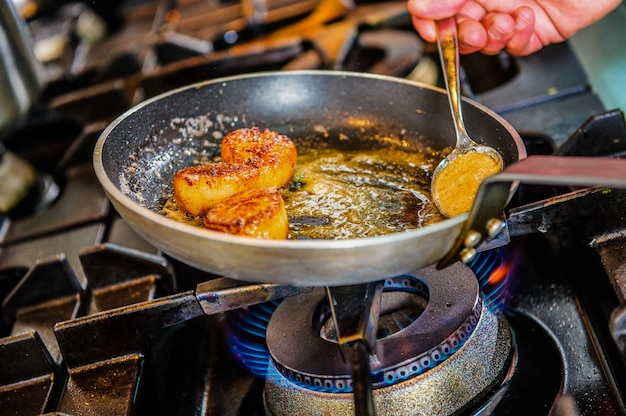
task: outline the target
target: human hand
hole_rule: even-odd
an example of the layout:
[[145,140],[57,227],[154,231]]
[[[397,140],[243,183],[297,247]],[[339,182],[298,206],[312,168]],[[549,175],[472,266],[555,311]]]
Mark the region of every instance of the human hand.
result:
[[460,53],[467,54],[477,52],[493,55],[505,50],[511,55],[522,56],[531,54],[550,44],[561,42],[571,37],[579,30],[596,22],[618,6],[622,0],[584,0],[580,1],[554,0],[408,0],[407,7],[412,16],[414,27],[425,41],[434,42],[437,38],[435,21],[456,15],[457,19]]

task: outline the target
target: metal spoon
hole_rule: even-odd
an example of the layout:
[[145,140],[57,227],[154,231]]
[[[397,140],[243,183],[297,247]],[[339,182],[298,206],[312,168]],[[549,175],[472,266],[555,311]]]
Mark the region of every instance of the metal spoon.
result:
[[502,157],[494,148],[477,143],[469,137],[464,125],[461,108],[461,97],[459,75],[459,56],[456,18],[452,17],[437,22],[438,40],[438,47],[446,83],[451,111],[454,122],[457,139],[455,148],[438,165],[433,173],[431,190],[433,201],[443,215],[450,217],[464,213],[470,210],[479,185],[484,178],[500,171],[503,167]]

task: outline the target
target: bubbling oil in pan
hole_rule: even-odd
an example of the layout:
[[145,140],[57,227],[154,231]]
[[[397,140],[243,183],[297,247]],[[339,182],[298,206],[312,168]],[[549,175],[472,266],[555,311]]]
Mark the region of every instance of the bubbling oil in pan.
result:
[[[289,186],[281,190],[289,218],[291,239],[346,239],[378,236],[422,227],[445,219],[430,200],[430,183],[432,171],[440,155],[430,152],[410,151],[401,148],[389,146],[363,150],[341,150],[325,147],[311,147],[298,143],[298,156],[296,170]],[[167,198],[161,212],[169,218],[203,228],[202,219],[192,217],[181,211],[173,198]]]

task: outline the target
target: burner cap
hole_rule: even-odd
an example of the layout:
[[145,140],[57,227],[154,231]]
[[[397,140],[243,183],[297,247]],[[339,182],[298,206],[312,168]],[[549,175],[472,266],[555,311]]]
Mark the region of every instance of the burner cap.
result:
[[[477,280],[469,268],[459,263],[442,271],[432,267],[410,274],[386,280],[376,351],[369,361],[373,376],[374,397],[378,414],[400,414],[405,407],[422,410],[410,414],[440,414],[433,406],[445,406],[452,413],[471,402],[502,380],[510,365],[513,351],[510,330],[505,320],[483,306]],[[319,408],[332,409],[332,414],[353,414],[353,397],[351,393],[351,370],[348,363],[344,361],[327,322],[329,315],[324,290],[315,290],[311,293],[284,300],[271,318],[267,330],[267,343],[272,359],[266,385],[266,397],[269,415],[300,414]],[[404,322],[392,331],[390,322],[397,322],[400,316]],[[403,293],[404,300],[398,301],[397,292]],[[453,391],[438,390],[444,387]]]

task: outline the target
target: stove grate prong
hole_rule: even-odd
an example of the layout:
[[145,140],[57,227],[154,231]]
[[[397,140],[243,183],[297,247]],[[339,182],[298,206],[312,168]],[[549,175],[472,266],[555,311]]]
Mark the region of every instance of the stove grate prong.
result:
[[344,360],[348,359],[351,365],[355,412],[356,416],[371,416],[375,415],[372,387],[372,376],[369,362],[371,354],[375,351],[376,343],[376,336],[381,305],[384,282],[380,281],[362,285],[331,287],[326,288],[327,296],[329,301],[337,335],[337,341]]

